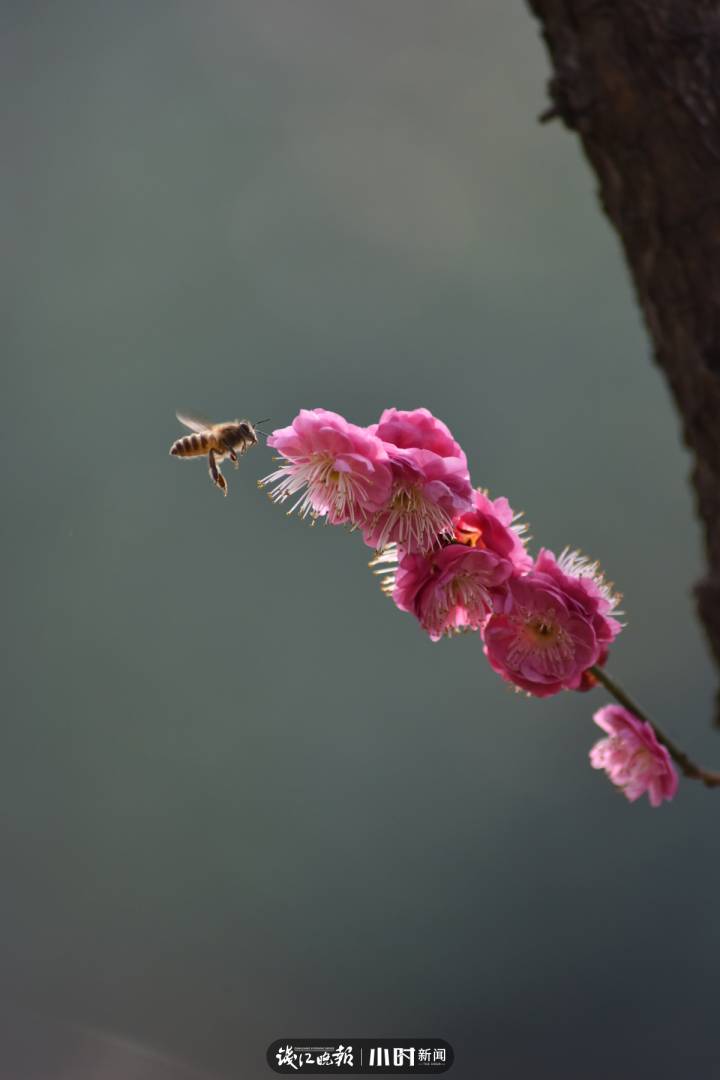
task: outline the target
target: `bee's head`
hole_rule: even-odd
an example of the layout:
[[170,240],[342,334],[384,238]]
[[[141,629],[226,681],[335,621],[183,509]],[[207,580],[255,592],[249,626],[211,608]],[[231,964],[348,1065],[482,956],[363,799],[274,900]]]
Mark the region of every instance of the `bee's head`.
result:
[[236,420],[235,425],[234,440],[239,444],[245,445],[250,444],[255,444],[257,441],[257,435],[253,424],[247,420]]

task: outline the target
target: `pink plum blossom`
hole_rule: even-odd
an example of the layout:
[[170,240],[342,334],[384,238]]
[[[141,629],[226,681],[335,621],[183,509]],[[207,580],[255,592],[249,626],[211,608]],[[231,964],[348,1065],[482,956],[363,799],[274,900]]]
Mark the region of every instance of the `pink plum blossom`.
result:
[[598,655],[598,644],[591,623],[569,603],[567,598],[544,577],[531,572],[526,576],[510,580],[496,613],[491,616],[483,629],[485,652],[493,669],[506,680],[538,697],[548,696],[578,685],[584,671],[593,664]]
[[391,408],[384,411],[378,424],[371,426],[371,430],[386,442],[400,449],[422,449],[431,451],[442,457],[458,457],[467,466],[466,457],[461,447],[454,439],[448,427],[425,407],[407,411]]
[[530,573],[509,580],[496,604],[496,609],[482,629],[485,651],[492,667],[505,679],[531,694],[541,697],[552,695],[564,689],[581,689],[585,672],[601,659],[608,643],[621,630],[621,624],[609,615],[617,600],[605,584],[596,564],[589,564],[575,553],[564,553],[558,561],[550,552],[542,550]]
[[508,578],[531,567],[532,559],[526,554],[520,534],[523,530],[505,498],[490,500],[486,493],[478,490],[473,493],[474,507],[454,521],[454,540],[426,554],[410,554],[392,544],[372,563],[384,577],[382,585],[385,592],[392,596],[398,608],[414,615],[433,640],[438,640],[443,635],[466,629],[479,629],[493,610],[493,596]]
[[612,616],[621,600],[620,595],[613,592],[612,586],[606,582],[597,562],[591,562],[577,551],[565,549],[557,560],[548,549],[541,549],[535,561],[534,571],[546,574],[571,596],[584,612],[591,618],[598,640],[606,645],[612,642],[624,625]]
[[590,761],[593,768],[604,769],[611,782],[621,789],[629,801],[635,801],[646,791],[652,807],[657,807],[665,800],[670,800],[675,796],[678,786],[678,776],[666,747],[660,744],[651,725],[621,706],[608,705],[595,712],[593,719],[610,736],[597,742],[590,751]]
[[465,454],[453,438],[447,427],[426,409],[407,411],[388,409],[383,413],[378,424],[367,430],[381,440],[389,459],[392,473],[392,490],[386,504],[368,519],[363,528],[365,543],[380,550],[392,543],[398,543],[408,554],[425,553],[440,545],[443,538],[451,538],[453,531],[453,518],[472,508],[472,489]]
[[469,547],[462,544],[450,544],[427,555],[403,554],[399,562],[392,596],[399,609],[413,614],[433,640],[438,640],[443,634],[467,628],[479,629],[493,607],[492,592],[512,574],[512,563],[490,551]]
[[352,424],[336,413],[319,409],[301,410],[290,426],[273,432],[267,442],[282,455],[284,463],[259,483],[275,485],[270,495],[275,502],[283,502],[290,496],[299,495],[290,512],[297,509],[302,518],[309,513],[314,517],[325,515],[331,524],[361,525],[387,503],[391,495],[392,479],[389,460],[382,441],[368,430]]
[[518,515],[514,513],[507,499],[502,497],[491,500],[486,492],[477,488],[473,493],[473,507],[456,518],[454,522],[454,535],[457,542],[469,545],[475,549],[485,549],[511,562],[513,574],[524,573],[532,568],[533,560],[526,550],[522,535],[527,527],[518,523]]

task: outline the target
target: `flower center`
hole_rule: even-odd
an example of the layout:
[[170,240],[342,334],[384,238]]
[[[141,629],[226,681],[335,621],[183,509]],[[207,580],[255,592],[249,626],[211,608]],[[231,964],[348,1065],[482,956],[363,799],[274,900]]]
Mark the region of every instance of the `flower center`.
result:
[[455,537],[457,542],[468,546],[474,549],[479,548],[484,549],[486,546],[483,539],[481,527],[461,524],[455,527]]
[[403,514],[409,514],[416,513],[421,503],[421,497],[416,488],[411,487],[409,488],[401,488],[395,492],[391,504],[391,510],[396,513]]
[[325,470],[322,480],[326,486],[337,486],[340,479],[340,472],[331,466],[335,463],[331,462],[330,467]]
[[529,621],[525,625],[526,631],[536,645],[542,648],[551,647],[554,640],[558,635],[559,628],[547,617],[539,617]]
[[514,668],[520,668],[528,660],[532,660],[537,670],[548,676],[556,676],[562,674],[574,654],[572,638],[568,632],[558,621],[553,610],[541,613],[526,610],[517,612],[512,618],[516,625],[516,636],[508,651],[508,661]]
[[427,498],[420,486],[403,484],[396,487],[388,507],[377,514],[374,519],[374,525],[377,531],[374,542],[377,549],[384,549],[391,541],[407,547],[414,552],[427,552],[442,545],[444,537],[452,535],[452,522],[446,511],[440,506]]

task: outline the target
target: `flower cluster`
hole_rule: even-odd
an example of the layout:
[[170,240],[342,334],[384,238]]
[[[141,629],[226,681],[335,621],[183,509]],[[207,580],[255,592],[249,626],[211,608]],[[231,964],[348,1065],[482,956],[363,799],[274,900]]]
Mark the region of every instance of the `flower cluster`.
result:
[[270,498],[281,503],[294,494],[299,496],[290,511],[298,509],[302,516],[325,517],[330,524],[348,524],[362,530],[367,545],[380,549],[395,542],[409,553],[427,553],[452,536],[454,519],[472,507],[473,494],[465,455],[445,425],[424,408],[408,412],[391,409],[384,411],[378,424],[362,429],[329,410],[302,410],[289,427],[274,431],[267,443],[280,453],[282,465],[260,483],[273,485]]
[[412,553],[401,545],[391,545],[380,552],[372,564],[383,579],[383,590],[390,594],[400,610],[411,613],[434,641],[443,635],[464,630],[482,630],[491,614],[506,592],[511,579],[530,570],[533,562],[521,540],[525,527],[518,523],[506,499],[491,500],[485,492],[476,489],[472,494],[472,506],[452,520],[452,534],[444,537],[442,543],[426,553]]
[[[543,548],[534,560],[525,549],[525,529],[505,498],[491,499],[486,491],[472,486],[466,455],[445,424],[423,408],[406,411],[386,409],[377,423],[363,428],[326,409],[302,410],[289,427],[274,431],[267,441],[278,453],[278,468],[259,483],[270,487],[270,498],[279,503],[294,499],[289,511],[357,529],[376,554],[371,564],[382,578],[382,587],[400,610],[411,614],[432,640],[463,631],[478,632],[490,666],[505,680],[534,697],[545,697],[566,690],[589,690],[598,681],[594,671],[606,662],[609,647],[621,629],[617,609],[618,600],[597,565],[568,549],[558,557]],[[596,721],[611,734],[592,750],[592,766],[602,769],[632,800],[647,789],[653,806],[674,795],[677,778],[665,749],[656,742],[652,728],[627,712],[624,728],[613,706],[596,714]]]

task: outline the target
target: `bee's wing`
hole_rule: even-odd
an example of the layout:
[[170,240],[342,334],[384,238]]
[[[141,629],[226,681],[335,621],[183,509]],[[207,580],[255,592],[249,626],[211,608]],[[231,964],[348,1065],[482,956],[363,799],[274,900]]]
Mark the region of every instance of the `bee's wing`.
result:
[[206,419],[193,413],[181,412],[177,411],[176,414],[178,420],[189,429],[196,432],[203,432],[213,427],[213,422]]

